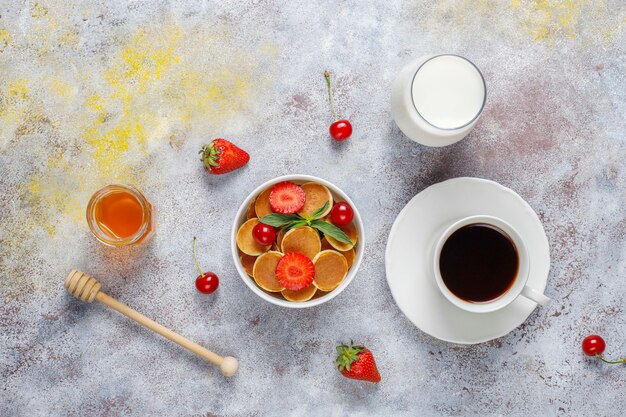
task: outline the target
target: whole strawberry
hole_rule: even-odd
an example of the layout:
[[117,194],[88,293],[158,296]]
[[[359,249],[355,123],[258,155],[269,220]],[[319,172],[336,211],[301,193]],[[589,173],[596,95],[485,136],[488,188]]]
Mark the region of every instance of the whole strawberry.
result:
[[338,355],[336,362],[338,368],[342,375],[348,378],[367,381],[376,383],[381,381],[381,377],[377,369],[375,361],[371,351],[364,347],[359,345],[354,345],[352,341],[349,346],[345,344],[341,344],[336,348]]
[[213,140],[210,144],[203,146],[199,153],[202,155],[201,159],[206,170],[212,174],[224,174],[240,168],[246,164],[250,160],[250,155],[245,151],[225,139],[218,138]]

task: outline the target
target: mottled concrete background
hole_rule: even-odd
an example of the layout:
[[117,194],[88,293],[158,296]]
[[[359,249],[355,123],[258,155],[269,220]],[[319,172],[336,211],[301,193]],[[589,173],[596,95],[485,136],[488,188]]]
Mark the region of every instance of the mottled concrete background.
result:
[[[271,0],[202,3],[157,1],[2,1],[0,9],[0,409],[1,416],[164,416],[307,416],[624,415],[626,368],[603,366],[582,356],[579,341],[591,331],[605,335],[610,358],[626,354],[626,134],[626,7],[622,1],[492,0],[303,2]],[[405,203],[428,185],[457,176],[477,176],[495,180],[519,192],[541,216],[552,248],[552,268],[546,293],[555,300],[549,307],[535,311],[522,327],[491,343],[466,348],[437,341],[414,328],[395,306],[384,276],[384,248],[392,222]],[[319,175],[347,190],[363,214],[367,232],[365,260],[354,282],[338,297],[321,307],[300,311],[282,309],[261,301],[244,285],[233,266],[228,243],[231,224],[240,201],[260,182],[289,172]],[[470,57],[483,71],[490,91],[483,116],[468,139],[445,149],[424,148],[403,137],[389,115],[389,87],[397,71],[414,56],[448,51]],[[158,209],[158,233],[145,250],[108,250],[91,237],[83,217],[90,193],[112,181],[136,184]],[[100,305],[78,302],[61,287],[71,268],[79,268],[99,278],[108,293],[217,352],[239,357],[242,367],[238,377],[226,380],[212,367]],[[335,342],[352,338],[368,345],[376,355],[384,382],[376,386],[343,379],[332,367]],[[245,169],[220,178],[204,174],[196,151],[213,136],[228,137],[249,151],[253,159]],[[339,146],[326,133],[330,120],[323,70],[334,73],[338,110],[354,123],[354,137]],[[202,264],[220,275],[219,292],[208,297],[195,292],[192,236],[197,235]]]

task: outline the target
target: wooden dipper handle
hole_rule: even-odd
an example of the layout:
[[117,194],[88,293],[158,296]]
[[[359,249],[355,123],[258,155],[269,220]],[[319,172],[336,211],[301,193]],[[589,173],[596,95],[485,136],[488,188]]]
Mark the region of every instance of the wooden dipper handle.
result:
[[211,363],[220,367],[221,372],[225,376],[232,376],[238,371],[238,361],[233,357],[222,357],[191,341],[141,314],[124,304],[100,291],[101,286],[93,277],[79,271],[72,270],[67,279],[64,286],[74,296],[84,301],[89,302],[96,300],[110,307],[133,320],[196,354]]

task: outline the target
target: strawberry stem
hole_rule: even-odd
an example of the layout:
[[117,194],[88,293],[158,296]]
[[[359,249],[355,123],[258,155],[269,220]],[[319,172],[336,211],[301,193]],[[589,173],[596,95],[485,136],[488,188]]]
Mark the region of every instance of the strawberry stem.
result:
[[329,71],[328,73],[327,69],[324,73],[325,79],[326,77],[328,91],[329,95],[329,100],[331,107],[332,114],[334,121],[338,120],[335,109],[333,99],[332,90]]
[[204,274],[201,268],[197,259],[196,252],[196,237],[194,237],[193,240],[193,248],[194,260],[197,268],[201,276],[204,275]]
[[336,347],[336,350],[338,354],[335,364],[342,373],[344,369],[350,371],[351,365],[355,362],[359,360],[359,354],[364,352],[364,347],[359,345],[354,345],[354,341],[351,341],[350,345],[342,344]]
[[598,355],[596,352],[595,357],[607,364],[619,364],[626,363],[626,358],[618,360],[619,361],[609,361],[605,359],[599,354]]
[[213,141],[209,144],[203,146],[199,153],[202,155],[201,160],[207,170],[211,170],[214,167],[219,167],[220,165],[218,161],[221,154],[222,154],[222,150],[215,146],[215,142]]

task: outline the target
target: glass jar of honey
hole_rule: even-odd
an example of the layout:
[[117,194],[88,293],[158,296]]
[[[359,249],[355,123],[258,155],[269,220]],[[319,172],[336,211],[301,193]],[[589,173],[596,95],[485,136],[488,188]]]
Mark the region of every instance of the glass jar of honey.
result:
[[154,233],[154,219],[152,206],[139,190],[129,185],[111,184],[97,191],[91,198],[88,204],[86,214],[88,224],[91,231],[98,240],[106,245],[116,247],[140,244],[148,241]]

